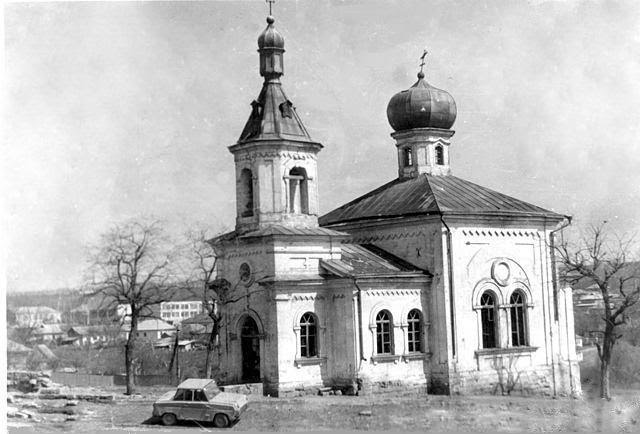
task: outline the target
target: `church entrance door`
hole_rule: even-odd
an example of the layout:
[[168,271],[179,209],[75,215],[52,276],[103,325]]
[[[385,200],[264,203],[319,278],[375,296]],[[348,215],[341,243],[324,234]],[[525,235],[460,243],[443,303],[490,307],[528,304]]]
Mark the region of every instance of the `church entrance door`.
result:
[[242,381],[249,383],[260,382],[260,348],[259,331],[256,323],[254,319],[248,316],[244,321],[241,330],[242,369]]

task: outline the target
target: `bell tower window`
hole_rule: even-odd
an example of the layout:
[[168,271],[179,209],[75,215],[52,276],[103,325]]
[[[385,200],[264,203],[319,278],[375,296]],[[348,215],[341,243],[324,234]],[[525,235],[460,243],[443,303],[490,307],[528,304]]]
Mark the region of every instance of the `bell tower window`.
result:
[[289,171],[289,213],[308,214],[308,179],[306,171],[304,168],[296,167]]
[[412,150],[411,148],[405,148],[403,151],[403,162],[405,167],[408,167],[413,165]]
[[240,181],[240,185],[238,201],[243,204],[241,213],[241,217],[249,217],[254,215],[253,194],[253,179],[251,170],[245,168],[241,170]]
[[443,165],[445,164],[444,159],[444,151],[442,146],[436,146],[435,150],[436,158],[436,164],[439,165]]

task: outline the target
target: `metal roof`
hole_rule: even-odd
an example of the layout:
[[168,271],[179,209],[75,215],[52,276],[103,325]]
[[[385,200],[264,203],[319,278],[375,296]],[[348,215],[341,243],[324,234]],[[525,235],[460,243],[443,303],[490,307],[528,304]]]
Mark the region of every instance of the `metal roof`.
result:
[[215,383],[214,379],[201,379],[191,378],[184,381],[177,386],[178,389],[184,388],[189,389],[201,389],[213,382]]
[[366,244],[341,244],[341,259],[321,260],[321,265],[328,271],[342,277],[347,276],[355,277],[369,275],[406,275],[407,273],[414,274],[430,274],[425,270],[421,269],[375,246]]
[[345,222],[376,218],[385,218],[421,214],[445,215],[450,214],[477,214],[493,216],[520,216],[524,217],[543,216],[561,220],[561,215],[451,175],[443,176],[435,176],[427,174],[422,174],[414,178],[394,180],[322,216],[319,221],[322,226]]
[[291,227],[276,225],[271,225],[271,226],[242,234],[238,234],[235,230],[221,235],[208,241],[215,244],[219,242],[228,241],[238,238],[247,238],[271,236],[323,236],[348,237],[348,234],[330,229],[319,227],[303,228],[305,227]]
[[270,80],[265,82],[258,98],[252,102],[252,112],[240,136],[238,143],[250,142],[264,140],[290,140],[314,143],[308,133],[290,100],[286,96],[279,81]]

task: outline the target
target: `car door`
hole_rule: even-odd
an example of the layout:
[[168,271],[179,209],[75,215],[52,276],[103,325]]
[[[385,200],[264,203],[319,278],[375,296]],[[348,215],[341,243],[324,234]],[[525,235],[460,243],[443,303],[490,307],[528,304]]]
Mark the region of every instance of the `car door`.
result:
[[185,389],[184,400],[181,404],[182,404],[181,414],[180,418],[184,420],[192,420],[199,421],[203,420],[207,404],[206,397],[204,402],[200,400],[200,395],[203,395],[201,390],[193,389]]
[[199,389],[194,391],[193,396],[193,403],[194,415],[197,411],[198,416],[198,420],[207,421],[212,421],[214,414],[211,410],[211,407],[203,390]]

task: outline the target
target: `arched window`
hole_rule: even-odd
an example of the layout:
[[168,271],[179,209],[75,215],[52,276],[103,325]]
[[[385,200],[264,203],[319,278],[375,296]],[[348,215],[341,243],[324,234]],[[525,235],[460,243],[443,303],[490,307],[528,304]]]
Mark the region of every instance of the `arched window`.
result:
[[289,198],[290,202],[289,211],[292,213],[297,213],[308,214],[308,180],[306,171],[304,168],[296,167],[289,171]]
[[317,326],[315,317],[312,313],[308,312],[301,317],[300,324],[300,343],[301,357],[308,358],[317,356]]
[[439,165],[444,165],[444,151],[442,146],[437,146],[435,147],[436,159],[436,164]]
[[512,346],[528,346],[526,329],[525,306],[525,296],[519,291],[515,291],[510,298],[511,334]]
[[422,324],[420,311],[418,309],[414,309],[409,312],[407,319],[408,325],[408,352],[422,352],[421,337],[421,328]]
[[243,206],[241,212],[241,217],[248,217],[254,215],[253,206],[253,183],[252,174],[251,170],[245,168],[241,170],[240,183],[240,194],[238,199]]
[[393,354],[393,350],[392,315],[386,310],[381,310],[376,317],[376,354]]
[[481,312],[482,334],[482,344],[483,348],[497,348],[496,318],[497,314],[495,299],[492,293],[486,291],[481,297]]
[[412,160],[412,149],[410,148],[404,148],[403,153],[403,162],[405,167],[411,166],[413,165]]

